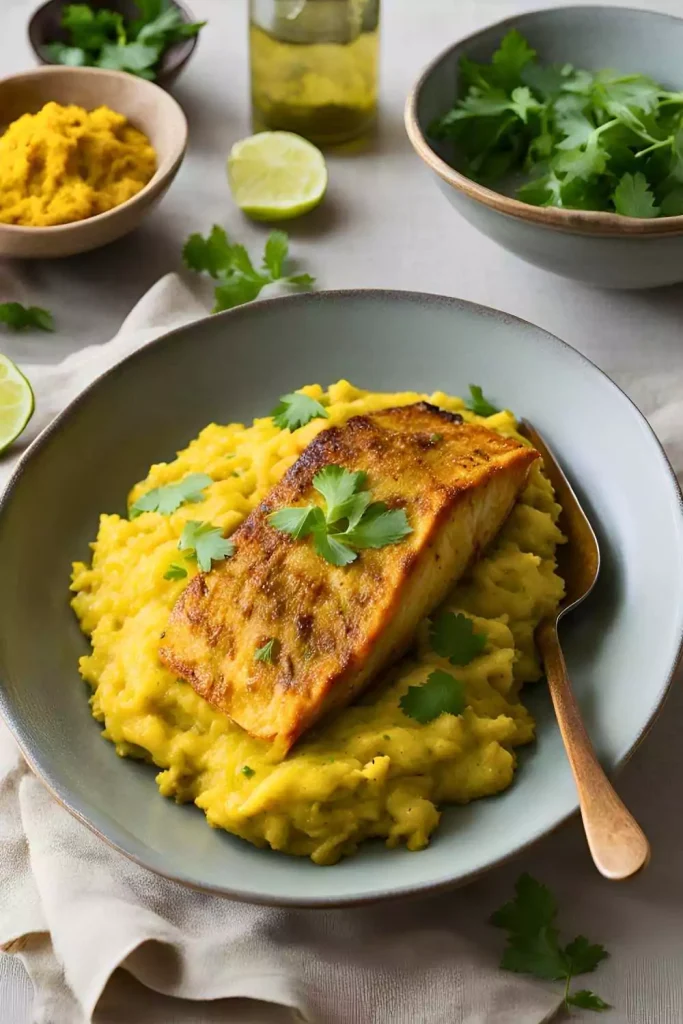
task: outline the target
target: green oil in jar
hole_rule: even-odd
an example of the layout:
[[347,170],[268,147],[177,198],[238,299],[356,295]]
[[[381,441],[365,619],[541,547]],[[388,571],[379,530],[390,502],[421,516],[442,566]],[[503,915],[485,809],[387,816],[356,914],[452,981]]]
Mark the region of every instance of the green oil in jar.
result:
[[379,43],[379,0],[251,0],[250,39],[252,105],[255,130],[283,130],[295,132],[320,145],[340,144],[367,134],[374,121],[377,104]]

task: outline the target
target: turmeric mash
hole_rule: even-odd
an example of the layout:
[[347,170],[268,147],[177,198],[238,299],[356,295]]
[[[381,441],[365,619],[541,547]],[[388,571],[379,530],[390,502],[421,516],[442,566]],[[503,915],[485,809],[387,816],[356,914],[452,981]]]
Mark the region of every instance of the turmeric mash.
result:
[[[425,400],[510,436],[517,436],[513,414],[504,411],[483,419],[466,410],[462,400],[439,393],[433,395],[369,393],[340,380],[325,393],[318,385],[301,389],[326,407],[330,419],[315,419],[291,433],[277,427],[269,416],[252,424],[209,425],[174,461],[153,466],[146,480],[132,488],[131,504],[149,491],[201,472],[213,478],[200,503],[185,503],[168,515],[150,510],[131,520],[103,514],[91,564],[75,563],[73,572],[74,608],[93,650],[81,659],[80,672],[93,689],[92,711],[120,755],[146,759],[160,769],[156,780],[162,795],[197,803],[210,823],[258,845],[312,858],[317,864],[331,864],[355,851],[363,839],[382,836],[390,847],[424,848],[439,821],[439,806],[489,796],[510,786],[515,768],[515,748],[534,739],[534,721],[519,699],[520,686],[541,676],[533,639],[535,624],[559,604],[564,585],[555,571],[555,546],[563,540],[557,525],[560,510],[550,484],[536,462],[523,493],[493,545],[452,592],[444,607],[467,616],[487,644],[468,664],[455,668],[432,649],[427,622],[422,624],[412,653],[382,677],[360,702],[329,718],[297,744],[283,762],[274,764],[268,743],[254,739],[161,665],[157,653],[173,604],[197,567],[187,560],[188,578],[165,579],[179,559],[178,542],[186,522],[199,518],[231,533],[283,475],[319,431],[360,414]],[[400,703],[409,688],[422,685],[436,668],[448,671],[464,684],[468,704],[460,715],[445,713],[425,724],[408,715]]]
[[157,164],[156,153],[147,137],[128,123],[126,117],[104,106],[89,112],[78,106],[63,106],[50,101],[36,114],[26,114],[11,124],[0,140],[0,223],[44,227],[79,221],[110,210],[135,196],[153,177]]

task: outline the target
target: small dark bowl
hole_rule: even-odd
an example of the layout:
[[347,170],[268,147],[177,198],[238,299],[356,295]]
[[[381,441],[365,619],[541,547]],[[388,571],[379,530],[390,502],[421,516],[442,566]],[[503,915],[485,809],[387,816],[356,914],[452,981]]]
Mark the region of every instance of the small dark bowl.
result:
[[[31,45],[38,60],[43,64],[55,64],[46,54],[45,47],[51,42],[68,42],[67,36],[61,25],[63,9],[74,0],[49,0],[35,11],[29,23],[28,34]],[[194,36],[175,43],[166,50],[157,69],[155,83],[167,89],[174,83],[190,59],[197,45],[198,37]],[[134,0],[88,0],[90,6],[94,9],[106,8],[121,13],[126,20],[132,20],[140,15]],[[186,6],[179,0],[172,0],[174,6],[178,8],[185,22],[191,23],[197,20]]]

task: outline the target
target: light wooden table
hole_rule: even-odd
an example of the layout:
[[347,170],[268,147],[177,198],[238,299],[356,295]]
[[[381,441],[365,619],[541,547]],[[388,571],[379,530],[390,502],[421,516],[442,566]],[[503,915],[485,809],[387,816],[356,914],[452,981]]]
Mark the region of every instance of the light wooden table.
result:
[[[383,20],[382,119],[378,143],[364,156],[330,158],[330,195],[321,210],[291,226],[293,251],[318,278],[319,287],[390,287],[422,290],[459,296],[514,313],[559,335],[623,381],[646,370],[680,375],[683,390],[683,287],[642,294],[605,294],[546,275],[494,246],[451,211],[407,143],[402,124],[403,99],[422,65],[450,40],[486,23],[543,4],[522,0],[385,0]],[[179,266],[182,242],[189,233],[218,223],[257,249],[265,231],[244,221],[232,205],[225,181],[224,161],[232,142],[248,133],[246,0],[189,0],[197,17],[209,19],[197,55],[175,92],[190,118],[190,155],[168,197],[139,232],[101,252],[66,261],[0,266],[0,299],[17,299],[52,308],[60,328],[56,336],[2,337],[2,348],[30,372],[31,362],[56,361],[70,351],[111,337],[132,305],[161,274]],[[555,885],[568,918],[605,942],[613,956],[600,972],[599,992],[620,1008],[602,1019],[653,1024],[679,1024],[683,1019],[683,785],[679,754],[683,696],[680,686],[648,741],[623,774],[619,786],[654,842],[653,864],[646,874],[624,888],[613,888],[596,876],[587,858],[579,826],[574,822],[537,846],[522,864]],[[37,0],[2,0],[0,63],[3,75],[33,65],[25,34],[27,19]],[[5,1024],[26,1024],[30,1019],[31,988],[18,961],[0,956],[0,1020]],[[680,0],[639,0],[640,6],[683,14]]]

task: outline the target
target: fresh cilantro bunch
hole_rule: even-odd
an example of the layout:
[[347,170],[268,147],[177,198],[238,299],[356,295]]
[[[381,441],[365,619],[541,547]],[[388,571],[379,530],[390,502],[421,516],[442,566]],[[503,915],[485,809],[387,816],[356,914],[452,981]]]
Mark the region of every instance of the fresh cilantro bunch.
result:
[[255,269],[245,247],[238,243],[231,243],[224,229],[215,225],[206,238],[197,233],[190,236],[183,250],[183,259],[188,268],[199,273],[207,273],[216,281],[214,314],[251,301],[257,297],[264,287],[278,282],[303,288],[310,288],[316,280],[307,273],[284,276],[284,267],[288,254],[289,243],[287,233],[273,230],[266,242],[261,269]]
[[328,465],[313,477],[313,486],[324,499],[324,507],[313,505],[285,508],[269,514],[268,520],[272,526],[298,540],[312,536],[316,552],[333,565],[346,566],[357,559],[359,550],[396,544],[412,532],[404,509],[391,510],[382,502],[373,502],[370,491],[364,489],[367,475],[363,472],[351,472],[338,465]]
[[519,973],[524,973],[549,981],[561,980],[565,982],[564,1001],[567,1008],[571,1006],[603,1012],[611,1007],[591,990],[570,991],[571,980],[577,975],[593,972],[608,955],[602,945],[592,944],[581,934],[566,946],[561,945],[556,925],[557,903],[549,889],[528,874],[524,874],[518,879],[515,889],[515,897],[492,915],[490,924],[508,931],[507,943],[500,965],[503,969]]
[[93,66],[127,72],[149,80],[156,79],[156,68],[164,52],[174,43],[196,35],[206,23],[185,23],[179,8],[169,0],[134,0],[140,16],[135,20],[127,22],[121,13],[107,9],[94,10],[86,3],[69,4],[64,8],[61,24],[67,36],[67,42],[53,42],[46,47],[46,54],[53,62],[74,66]]
[[519,199],[533,205],[607,211],[638,218],[683,214],[683,92],[671,92],[643,74],[624,74],[608,69],[592,72],[575,69],[572,65],[546,66],[537,62],[535,52],[517,30],[508,32],[489,64],[476,63],[465,57],[459,62],[463,99],[429,127],[431,138],[453,140],[458,168],[474,179],[494,185],[524,170],[530,179],[515,192]]
[[55,330],[53,315],[48,311],[37,306],[26,307],[18,302],[0,303],[0,323],[15,331],[19,331],[33,328],[50,332]]

